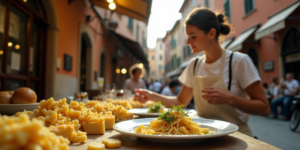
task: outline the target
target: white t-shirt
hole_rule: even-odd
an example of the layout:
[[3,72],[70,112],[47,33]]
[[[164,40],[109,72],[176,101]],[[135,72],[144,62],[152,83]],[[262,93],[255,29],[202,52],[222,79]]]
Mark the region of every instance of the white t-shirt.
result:
[[177,95],[173,94],[169,87],[170,86],[165,86],[167,87],[164,87],[161,93],[162,95],[169,96],[175,96]]
[[296,89],[294,88],[299,88],[299,82],[297,80],[293,79],[291,82],[285,81],[285,83],[288,89],[284,89],[284,95],[292,95],[292,93],[290,92],[292,92]]
[[161,82],[154,82],[153,87],[154,85],[154,90],[155,92],[159,92],[162,86]]
[[[245,99],[249,98],[245,90],[248,86],[257,81],[261,81],[258,72],[251,59],[248,55],[237,52],[234,53],[232,60],[232,77],[231,90],[228,92]],[[205,63],[205,55],[199,57],[198,63],[200,63],[198,67],[198,72],[194,74],[201,76],[206,76],[215,75],[219,74],[220,69],[221,57],[216,61],[212,63]],[[192,88],[193,84],[194,75],[193,74],[194,65],[196,58],[191,60],[189,65],[185,69],[179,78],[179,81],[186,86]],[[229,62],[231,51],[226,51],[226,55],[223,73],[223,78],[226,86],[228,86],[229,78]],[[244,122],[247,122],[248,118],[248,114],[241,111],[237,109],[235,109],[239,115],[240,119]]]
[[143,89],[147,89],[146,88],[144,81],[141,79],[140,78],[138,83],[137,83],[132,80],[132,78],[130,78],[126,80],[124,85],[124,89],[126,90],[130,90],[133,91],[135,89],[139,89],[139,88]]

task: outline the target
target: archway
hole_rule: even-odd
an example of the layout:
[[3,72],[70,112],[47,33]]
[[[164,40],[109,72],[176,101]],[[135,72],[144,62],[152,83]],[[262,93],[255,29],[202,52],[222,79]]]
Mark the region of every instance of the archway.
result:
[[259,72],[259,60],[256,50],[254,48],[250,48],[248,51],[248,53],[247,53],[253,62],[254,65],[257,69]]
[[288,30],[283,39],[282,48],[282,57],[284,69],[284,73],[294,73],[295,75],[295,79],[300,80],[300,72],[299,68],[300,64],[300,34],[299,30],[293,27]]

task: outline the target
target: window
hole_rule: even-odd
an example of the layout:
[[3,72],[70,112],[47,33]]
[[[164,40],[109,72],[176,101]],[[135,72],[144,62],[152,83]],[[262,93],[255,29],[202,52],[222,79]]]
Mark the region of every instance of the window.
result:
[[162,60],[162,55],[160,55],[160,60]]
[[253,0],[244,0],[245,12],[245,14],[247,14],[253,10],[254,9]]
[[122,18],[122,14],[121,13],[117,13],[117,15],[118,15],[121,20]]
[[185,60],[186,56],[186,47],[183,47],[183,57]]
[[159,71],[162,71],[162,65],[159,65]]
[[136,41],[139,42],[139,25],[137,25],[136,30]]
[[285,36],[283,42],[282,51],[285,52],[294,51],[298,49],[300,49],[300,31],[296,28],[292,27],[294,28],[289,29],[289,30]]
[[160,49],[163,49],[163,44],[160,44]]
[[230,9],[230,0],[226,0],[224,3],[225,16],[227,16],[229,20],[229,22],[231,22]]
[[142,42],[142,46],[145,47],[146,47],[146,39],[143,35]]
[[129,17],[128,18],[128,26],[131,31],[133,31],[133,18]]
[[153,54],[152,58],[154,61],[155,58]]
[[181,63],[181,60],[179,56],[177,59],[177,67],[179,67]]
[[186,10],[186,14],[190,13],[189,12],[189,5],[187,4]]
[[[18,3],[18,5],[11,5],[17,3],[17,0],[11,0],[7,3],[9,1],[0,0],[0,91],[14,91],[19,88],[24,86],[29,87],[36,92],[38,100],[44,99],[44,95],[43,95],[45,87],[44,82],[44,76],[43,72],[45,71],[45,62],[43,58],[46,51],[45,45],[46,37],[47,23],[43,21],[44,20],[43,8],[40,3],[36,0],[27,1],[23,3]],[[9,24],[8,28],[4,28],[5,24]]]
[[259,70],[259,61],[257,53],[255,49],[251,48],[248,52],[249,57],[250,57],[253,62],[254,66],[258,69],[256,70]]
[[201,4],[199,2],[198,7],[201,7]]
[[209,7],[209,0],[205,0],[205,7]]

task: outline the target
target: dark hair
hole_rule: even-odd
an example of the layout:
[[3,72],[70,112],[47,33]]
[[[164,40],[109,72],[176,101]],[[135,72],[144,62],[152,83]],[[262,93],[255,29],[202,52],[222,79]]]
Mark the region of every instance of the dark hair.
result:
[[277,80],[278,82],[278,78],[276,77],[274,77],[272,81],[274,84]]
[[294,78],[294,73],[290,73],[292,72],[286,74],[289,75],[293,78]]
[[263,86],[264,88],[268,88],[268,84],[267,83],[263,83]]
[[171,81],[169,84],[169,87],[172,88],[176,86],[179,86],[180,85],[178,81],[177,80],[173,80],[175,81]]
[[224,14],[220,13],[216,13],[209,9],[205,8],[196,8],[188,15],[185,21],[185,25],[193,25],[197,27],[198,29],[203,31],[207,34],[212,28],[216,29],[216,35],[215,39],[218,40],[218,36],[219,38],[220,34],[222,35],[227,35],[230,33],[231,29],[231,27],[226,16]]
[[132,74],[134,75],[139,69],[141,72],[141,68],[137,68],[139,67],[135,68],[132,70]]

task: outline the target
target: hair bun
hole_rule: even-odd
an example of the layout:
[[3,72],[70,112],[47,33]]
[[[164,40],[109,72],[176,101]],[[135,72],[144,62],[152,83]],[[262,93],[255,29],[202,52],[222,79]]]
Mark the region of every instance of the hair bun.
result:
[[223,35],[228,35],[230,32],[231,28],[229,24],[225,22],[227,20],[225,15],[221,13],[217,15],[217,17],[220,23],[220,33]]
[[224,23],[226,21],[224,20],[225,16],[221,13],[217,15],[217,17],[220,22],[220,23]]

